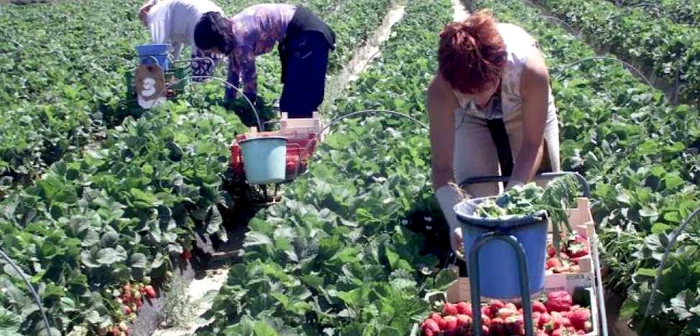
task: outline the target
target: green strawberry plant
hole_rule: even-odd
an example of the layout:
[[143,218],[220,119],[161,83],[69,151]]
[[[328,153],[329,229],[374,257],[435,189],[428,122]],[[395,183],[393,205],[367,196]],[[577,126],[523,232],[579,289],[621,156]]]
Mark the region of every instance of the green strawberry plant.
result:
[[583,2],[574,0],[557,1],[541,0],[539,1],[555,14],[578,29],[594,43],[628,60],[637,61],[644,67],[651,69],[658,76],[671,85],[675,82],[677,74],[681,85],[680,96],[686,101],[697,105],[700,86],[700,74],[697,69],[700,59],[700,48],[694,43],[700,36],[700,30],[697,25],[676,23],[664,16],[650,21],[650,16],[644,8],[628,8],[624,10],[605,0],[587,1]]
[[657,17],[666,17],[677,23],[692,25],[700,21],[700,6],[697,2],[682,0],[662,0],[655,3],[649,2],[642,0],[608,0],[619,6],[632,9],[635,8],[643,8],[647,13],[652,14]]

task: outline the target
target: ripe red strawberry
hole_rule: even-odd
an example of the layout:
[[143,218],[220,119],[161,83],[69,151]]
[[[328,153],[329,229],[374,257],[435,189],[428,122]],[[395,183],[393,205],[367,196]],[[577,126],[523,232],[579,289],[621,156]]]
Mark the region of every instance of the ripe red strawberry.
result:
[[123,308],[124,314],[127,315],[131,314],[132,310],[131,309],[128,305],[124,305]]
[[156,293],[154,289],[151,285],[147,285],[146,287],[145,285],[145,294],[146,294],[148,298],[156,298]]
[[445,323],[445,321],[440,314],[436,313],[432,313],[429,318],[437,323],[440,329],[444,329],[446,321]]
[[505,321],[502,319],[497,317],[491,320],[489,326],[490,331],[490,335],[497,336],[504,336],[508,335],[508,331],[506,327]]
[[538,325],[538,328],[542,329],[550,322],[552,318],[550,314],[548,313],[543,313],[545,314],[541,314],[537,325]]
[[458,314],[460,315],[457,315],[457,327],[470,327],[472,323],[472,319],[470,316],[462,314]]
[[456,304],[456,308],[458,312],[458,314],[462,314],[470,316],[472,316],[472,310],[470,305],[466,302],[460,302]]
[[137,309],[140,309],[143,305],[143,303],[141,299],[136,300],[135,302]]
[[422,328],[422,335],[425,336],[435,336],[436,334],[436,332],[435,332],[430,329],[426,328]]
[[451,303],[447,302],[443,305],[443,315],[453,316],[458,314],[458,311],[455,305]]
[[494,317],[492,316],[491,315],[491,311],[490,306],[485,306],[481,308],[481,311],[482,315],[487,315],[485,316]]
[[539,321],[541,314],[542,313],[537,312],[533,312],[532,314],[533,324],[536,328],[538,325]]
[[547,313],[547,309],[543,303],[539,301],[534,301],[532,304],[533,313],[534,312],[538,312],[542,314]]
[[482,320],[482,325],[490,326],[492,322],[490,317],[482,314],[481,318]]
[[430,319],[426,319],[421,325],[421,328],[423,332],[423,335],[430,336],[434,335],[440,332],[440,328],[439,327],[435,321]]
[[585,308],[579,308],[571,311],[568,317],[573,327],[578,330],[585,330],[586,326],[585,324],[589,321],[590,317],[590,310]]
[[558,321],[561,325],[568,328],[568,327],[572,326],[570,319],[565,317],[560,317]]
[[509,308],[500,308],[496,316],[504,320],[507,318],[512,316],[515,315],[515,311]]
[[553,316],[551,321],[547,324],[545,325],[545,329],[554,330],[556,330],[562,328],[566,328],[571,325],[571,323],[569,319],[561,316]]
[[189,260],[191,257],[191,251],[186,249],[184,250],[183,251],[181,255],[184,259]]
[[546,270],[554,269],[555,268],[562,267],[562,264],[559,258],[553,257],[551,258],[549,258],[546,263]]
[[566,249],[565,253],[571,258],[579,258],[585,256],[589,254],[588,248],[586,244],[587,243],[586,239],[580,235],[576,235],[570,238],[567,242]]
[[549,258],[554,257],[556,254],[556,250],[552,244],[549,244],[547,248],[547,254]]
[[568,292],[564,291],[555,291],[547,294],[547,301],[545,306],[549,312],[554,312],[569,311],[571,307],[572,303],[572,297]]
[[445,331],[452,331],[456,329],[457,327],[457,318],[454,316],[446,316],[445,318],[444,316],[445,323],[445,327],[442,329]]
[[498,300],[492,300],[490,306],[490,312],[489,316],[494,317],[496,317],[499,310],[503,308],[505,308],[505,304],[502,301]]
[[522,316],[514,316],[507,318],[505,321],[506,328],[510,335],[525,335],[525,328],[523,318]]
[[564,336],[567,332],[565,328],[559,328],[552,331],[551,336]]

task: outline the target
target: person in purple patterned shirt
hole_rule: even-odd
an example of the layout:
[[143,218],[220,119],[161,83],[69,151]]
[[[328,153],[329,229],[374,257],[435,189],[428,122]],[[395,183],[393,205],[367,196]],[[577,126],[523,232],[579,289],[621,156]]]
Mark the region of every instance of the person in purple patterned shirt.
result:
[[[256,56],[270,52],[277,43],[282,65],[281,80],[284,86],[280,101],[280,111],[288,113],[290,118],[310,118],[323,101],[326,75],[330,50],[335,49],[335,34],[327,24],[305,7],[285,4],[262,4],[249,7],[228,20],[217,12],[206,13],[195,29],[195,42],[198,48],[208,52],[228,54],[229,60],[228,83],[240,89],[253,102],[257,96],[257,75],[255,63]],[[237,90],[227,86],[225,100],[229,101],[237,97]]]

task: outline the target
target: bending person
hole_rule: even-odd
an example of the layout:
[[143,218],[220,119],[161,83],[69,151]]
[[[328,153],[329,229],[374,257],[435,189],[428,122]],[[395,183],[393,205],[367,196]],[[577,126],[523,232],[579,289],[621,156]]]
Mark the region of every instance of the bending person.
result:
[[[450,227],[451,248],[456,251],[462,244],[462,232],[452,207],[461,200],[457,190],[449,182],[459,183],[469,177],[498,175],[508,161],[503,159],[505,155],[512,161],[512,171],[501,172],[512,177],[507,188],[528,183],[538,171],[560,171],[559,157],[558,118],[551,90],[547,66],[536,40],[520,27],[511,24],[497,23],[488,11],[479,11],[464,21],[448,24],[440,34],[438,71],[428,89],[428,107],[432,156],[432,180],[437,199]],[[470,197],[498,195],[500,187],[497,183],[469,185],[465,188]]]
[[214,12],[223,14],[223,10],[214,3],[208,0],[149,0],[139,10],[139,17],[142,23],[150,30],[152,43],[161,44],[171,44],[173,48],[173,56],[175,60],[179,60],[183,47],[187,45],[192,47],[192,60],[191,64],[193,80],[200,81],[212,75],[215,65],[221,60],[221,56],[203,51],[195,47],[194,38],[194,32],[195,26],[207,12]]
[[[195,28],[195,42],[198,48],[215,53],[223,53],[229,56],[229,65],[228,82],[238,88],[242,80],[242,91],[253,103],[257,96],[257,75],[255,63],[256,56],[269,53],[277,42],[282,66],[281,80],[284,85],[280,101],[280,110],[288,113],[290,118],[310,118],[323,101],[325,90],[325,83],[329,57],[329,51],[335,48],[335,35],[329,26],[305,7],[285,4],[263,4],[251,6],[229,19],[225,18],[218,12],[207,12]],[[225,100],[229,102],[237,97],[237,91],[227,86]]]

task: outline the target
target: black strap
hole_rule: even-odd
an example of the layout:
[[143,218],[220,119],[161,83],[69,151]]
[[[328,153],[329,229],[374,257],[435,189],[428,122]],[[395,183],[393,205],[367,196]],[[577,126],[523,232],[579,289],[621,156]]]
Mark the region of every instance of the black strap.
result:
[[485,121],[490,132],[491,137],[496,147],[502,175],[505,176],[511,176],[514,164],[508,135],[505,126],[503,119],[492,119]]

